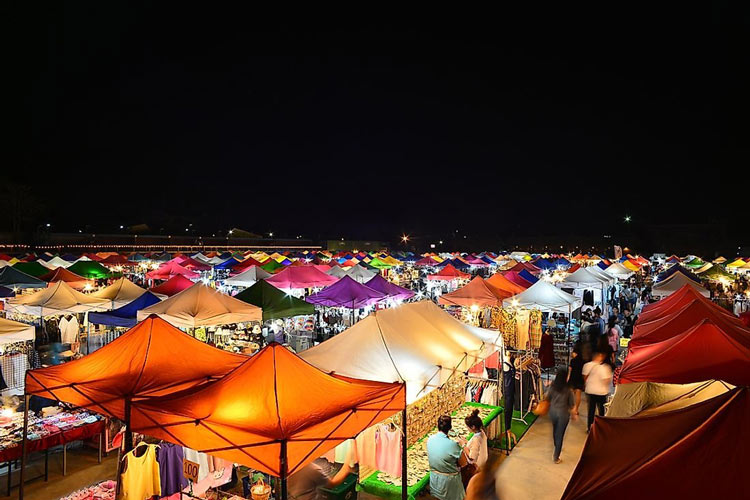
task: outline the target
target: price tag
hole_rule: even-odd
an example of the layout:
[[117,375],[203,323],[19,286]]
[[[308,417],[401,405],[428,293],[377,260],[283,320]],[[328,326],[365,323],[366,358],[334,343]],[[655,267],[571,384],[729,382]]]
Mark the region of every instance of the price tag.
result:
[[199,464],[188,460],[183,458],[183,473],[185,478],[194,483],[198,482]]
[[631,339],[623,337],[619,339],[619,341],[620,347],[624,347],[622,348],[628,347],[629,343]]

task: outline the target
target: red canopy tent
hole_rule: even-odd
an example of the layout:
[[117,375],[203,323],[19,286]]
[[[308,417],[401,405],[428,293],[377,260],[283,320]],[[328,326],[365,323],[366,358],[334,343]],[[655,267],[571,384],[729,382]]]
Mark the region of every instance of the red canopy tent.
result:
[[519,275],[516,271],[507,271],[502,273],[505,278],[515,284],[524,288],[524,290],[530,287],[532,284]]
[[200,277],[200,275],[188,269],[173,261],[168,261],[160,266],[156,270],[146,273],[146,278],[156,280],[167,280],[176,275],[183,275],[185,278],[196,279]]
[[519,273],[524,269],[533,274],[538,275],[541,271],[541,269],[528,262],[520,262],[508,270],[514,272]]
[[83,290],[87,285],[91,285],[92,282],[81,276],[62,267],[59,267],[39,277],[41,279],[50,283],[54,283],[60,281],[64,281],[72,288],[79,290]]
[[287,267],[273,276],[265,280],[280,289],[290,289],[309,288],[324,287],[335,283],[338,279],[324,273],[312,266],[304,266],[300,267]]
[[181,266],[191,271],[208,271],[212,269],[211,265],[204,263],[192,258],[188,257],[180,263]]
[[164,295],[170,297],[194,285],[196,283],[181,275],[175,275],[165,282],[157,286],[151,288],[150,291],[155,294]]
[[750,498],[750,484],[747,480],[747,471],[750,465],[750,395],[746,387],[738,387],[721,395],[681,409],[651,416],[624,418],[596,417],[579,462],[561,500],[631,500],[635,498],[688,499]]
[[288,474],[293,474],[328,450],[406,407],[405,383],[372,382],[328,374],[312,366],[281,345],[273,343],[246,361],[230,374],[216,382],[168,396],[134,403],[132,418],[133,430],[239,463],[285,479]]
[[745,328],[741,326],[731,327],[706,319],[685,331],[663,341],[629,349],[627,357],[619,373],[618,383],[653,382],[683,384],[715,379],[720,380],[736,385],[750,385],[750,336]]
[[468,279],[472,276],[469,273],[465,273],[457,269],[451,264],[447,264],[439,271],[435,274],[429,275],[427,277],[428,280],[441,280],[448,281],[456,279]]
[[504,292],[510,294],[510,296],[518,294],[523,292],[526,288],[509,280],[502,275],[502,273],[496,273],[486,279],[486,283],[491,286]]
[[699,293],[693,286],[687,285],[682,285],[684,286],[661,300],[643,307],[642,312],[639,317],[638,322],[648,322],[680,309],[693,300],[696,299],[702,300],[705,304],[717,309],[724,311],[721,307]]

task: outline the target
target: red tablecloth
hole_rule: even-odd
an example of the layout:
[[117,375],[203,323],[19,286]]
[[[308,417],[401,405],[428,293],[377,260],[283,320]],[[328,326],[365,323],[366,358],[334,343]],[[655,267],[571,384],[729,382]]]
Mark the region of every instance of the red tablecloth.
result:
[[[87,424],[68,430],[48,435],[40,439],[27,441],[27,453],[39,451],[43,451],[52,447],[75,441],[85,440],[104,432],[105,424],[105,420],[100,420],[95,423]],[[0,463],[21,459],[22,448],[20,441],[19,444],[0,450]]]

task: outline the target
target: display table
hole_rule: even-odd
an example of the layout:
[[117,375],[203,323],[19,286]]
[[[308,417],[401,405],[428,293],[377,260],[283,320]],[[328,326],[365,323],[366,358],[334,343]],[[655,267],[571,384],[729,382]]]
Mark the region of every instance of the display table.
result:
[[[402,490],[401,486],[384,482],[378,478],[380,471],[376,471],[358,484],[358,489],[367,493],[383,498],[391,500],[397,500],[401,498]],[[467,402],[462,405],[462,408],[470,407],[490,409],[490,413],[482,419],[485,427],[489,425],[492,421],[502,415],[503,411],[501,407],[487,405],[471,402]],[[408,500],[414,500],[429,484],[429,471],[417,483],[407,487]],[[418,446],[423,446],[423,442],[438,430],[434,428],[411,447]],[[467,440],[471,439],[473,432],[465,436],[458,436]]]
[[[38,439],[27,439],[27,455],[33,452],[45,451],[45,465],[44,480],[48,480],[48,450],[53,447],[63,445],[63,475],[67,474],[67,443],[86,440],[99,435],[99,462],[101,462],[102,448],[102,441],[101,437],[105,428],[105,420],[98,420],[97,422],[81,425],[73,428],[52,433]],[[7,493],[10,497],[11,485],[11,470],[13,463],[21,459],[23,443],[19,442],[0,450],[0,466],[7,465]]]

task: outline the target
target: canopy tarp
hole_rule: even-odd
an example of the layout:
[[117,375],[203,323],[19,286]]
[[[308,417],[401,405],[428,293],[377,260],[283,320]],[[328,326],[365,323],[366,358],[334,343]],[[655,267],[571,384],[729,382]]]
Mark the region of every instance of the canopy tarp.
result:
[[218,263],[214,265],[214,269],[231,269],[240,264],[240,261],[234,258],[235,257],[231,257]]
[[13,264],[13,268],[26,274],[32,276],[36,278],[40,278],[49,272],[49,269],[45,266],[35,261],[31,262],[18,262]]
[[636,347],[630,349],[618,377],[618,383],[653,382],[684,384],[714,379],[725,381],[734,385],[750,385],[750,335],[744,327],[733,328],[705,319],[685,331],[663,341]]
[[378,274],[365,283],[371,289],[381,292],[388,298],[394,300],[406,300],[416,296],[414,291],[401,287],[390,282]]
[[180,292],[189,288],[194,284],[194,282],[182,275],[176,274],[163,283],[150,289],[152,293],[169,297],[173,296]]
[[169,261],[159,266],[159,268],[146,274],[146,278],[154,280],[168,280],[174,276],[180,275],[188,279],[196,279],[200,277],[199,273],[191,271],[174,261]]
[[280,289],[288,289],[315,288],[328,286],[338,281],[337,278],[330,276],[311,266],[305,266],[301,267],[287,267],[277,274],[265,280]]
[[665,271],[657,275],[656,279],[657,283],[665,280],[677,273],[680,273],[697,283],[700,283],[700,279],[697,275],[678,264],[675,264]]
[[551,271],[556,269],[557,267],[556,265],[548,261],[548,260],[544,258],[540,258],[532,262],[533,265],[538,268],[542,270],[544,270]]
[[728,268],[733,268],[740,267],[744,266],[747,262],[743,259],[741,258],[737,258],[737,259],[730,263],[725,266]]
[[146,290],[136,285],[132,282],[124,277],[122,277],[113,282],[112,284],[98,291],[91,294],[91,296],[108,300],[111,302],[113,308],[120,307],[130,303],[142,295]]
[[344,276],[335,283],[320,291],[312,295],[308,296],[305,300],[309,303],[317,305],[332,307],[344,307],[352,309],[357,309],[374,304],[385,298],[383,293],[372,289],[356,281],[348,276]]
[[656,297],[662,297],[670,295],[685,285],[689,285],[696,289],[697,292],[706,297],[710,297],[710,292],[698,283],[697,283],[683,273],[674,273],[672,276],[663,281],[656,283],[652,288],[652,295]]
[[369,270],[362,266],[363,265],[358,264],[345,271],[346,275],[358,282],[364,284],[378,274],[377,272]]
[[415,267],[416,266],[436,266],[439,262],[431,257],[427,256],[414,262]]
[[55,256],[43,263],[47,267],[52,270],[53,270],[59,267],[68,268],[72,263],[58,256]]
[[287,267],[273,259],[268,259],[268,261],[262,264],[261,268],[268,272],[273,274]]
[[137,317],[139,322],[154,313],[175,326],[183,328],[193,328],[205,326],[212,326],[262,320],[262,312],[260,308],[224,294],[201,283],[197,283],[191,287],[161,302],[155,304],[138,312]]
[[11,266],[7,266],[0,268],[0,285],[12,288],[43,288],[47,286],[47,283],[37,278],[27,274]]
[[41,291],[28,295],[17,296],[8,300],[6,307],[7,311],[40,316],[48,316],[66,313],[76,313],[97,310],[105,310],[109,308],[109,301],[84,294],[75,290],[62,280]]
[[527,270],[525,269],[524,269],[519,272],[518,271],[518,276],[532,284],[533,284],[540,280],[534,275]]
[[257,266],[250,266],[240,273],[223,281],[226,286],[250,287],[259,281],[271,277],[272,274]]
[[429,280],[441,280],[448,281],[456,279],[468,279],[472,276],[468,273],[465,273],[459,270],[451,264],[449,263],[441,269],[435,274],[428,275],[427,278]]
[[700,276],[702,279],[715,280],[717,281],[722,280],[734,281],[736,278],[734,275],[728,272],[719,265],[714,265],[706,271],[701,273]]
[[506,307],[518,307],[530,309],[539,309],[545,312],[569,313],[581,307],[581,299],[580,299],[557,288],[544,280],[540,280],[525,291],[510,298],[504,299],[503,304]]
[[388,382],[405,381],[407,385],[407,401],[411,403],[445,382],[455,370],[464,372],[497,350],[501,349],[502,339],[498,332],[467,325],[453,317],[431,301],[425,301],[403,304],[398,307],[376,311],[343,332],[316,346],[301,353],[301,357],[323,371],[351,377]]
[[219,381],[169,396],[134,403],[132,420],[133,430],[232,461],[275,476],[281,476],[282,441],[286,444],[288,474],[293,474],[312,461],[345,440],[353,438],[365,429],[406,408],[404,383],[387,383],[358,380],[325,373],[307,363],[279,344],[272,343]]
[[515,271],[506,271],[501,274],[508,280],[512,282],[517,285],[522,287],[527,290],[532,284],[531,282],[521,277],[519,273]]
[[88,286],[91,287],[92,282],[83,277],[71,272],[65,268],[59,267],[40,277],[42,279],[50,283],[54,283],[59,281],[63,281],[73,288],[78,290],[82,290]]
[[489,285],[482,277],[477,276],[464,286],[450,293],[444,294],[439,297],[439,304],[447,306],[458,306],[469,307],[474,306],[483,308],[488,307],[501,307],[503,299],[509,297],[509,294]]
[[199,385],[224,376],[248,360],[247,356],[227,352],[208,345],[182,332],[158,317],[149,317],[110,343],[82,358],[59,365],[28,371],[26,375],[26,393],[61,401],[118,419],[125,420],[125,398],[132,398],[133,402],[143,398],[168,394]]
[[624,267],[634,272],[638,271],[640,268],[639,264],[637,262],[630,259],[628,259],[624,261],[623,260],[622,264]]
[[581,457],[561,500],[631,500],[635,498],[750,498],[750,484],[747,480],[747,471],[750,466],[750,427],[746,424],[750,418],[750,395],[747,388],[735,388],[729,392],[685,408],[656,415],[631,418],[596,417]]
[[181,266],[191,271],[210,271],[212,267],[210,263],[189,257],[179,263]]
[[499,290],[510,296],[523,292],[527,287],[522,286],[511,281],[504,277],[503,274],[498,272],[487,278],[486,283],[494,288]]
[[539,274],[540,270],[539,268],[528,262],[519,262],[513,266],[510,270],[520,274],[523,269],[534,275]]
[[566,276],[562,283],[562,286],[577,288],[591,288],[589,287],[601,288],[608,285],[610,281],[597,274],[593,270],[595,266],[591,268],[582,267],[570,274]]
[[642,311],[638,318],[638,323],[643,322],[651,321],[664,315],[678,310],[694,299],[698,298],[708,305],[722,309],[718,305],[709,300],[690,285],[684,285],[683,287],[672,294],[658,301],[643,306]]
[[27,324],[2,318],[0,318],[0,345],[18,342],[35,341],[35,326]]
[[137,312],[159,302],[159,298],[151,292],[146,291],[128,304],[108,312],[90,312],[88,318],[90,323],[108,325],[106,326],[127,327],[134,327],[137,323]]
[[604,271],[618,279],[626,279],[635,273],[634,271],[626,267],[622,263],[616,262],[606,268]]
[[104,279],[112,276],[112,273],[106,268],[98,262],[92,261],[77,261],[68,267],[67,270],[75,273],[88,279]]
[[711,380],[707,381],[689,384],[667,384],[648,382],[621,384],[616,385],[614,396],[607,410],[606,417],[619,417],[619,418],[650,414],[661,413],[693,404],[720,395],[735,387],[722,381]]
[[234,298],[261,308],[262,310],[262,319],[267,320],[302,315],[314,314],[315,310],[313,305],[287,294],[265,281],[261,280],[234,296]]

